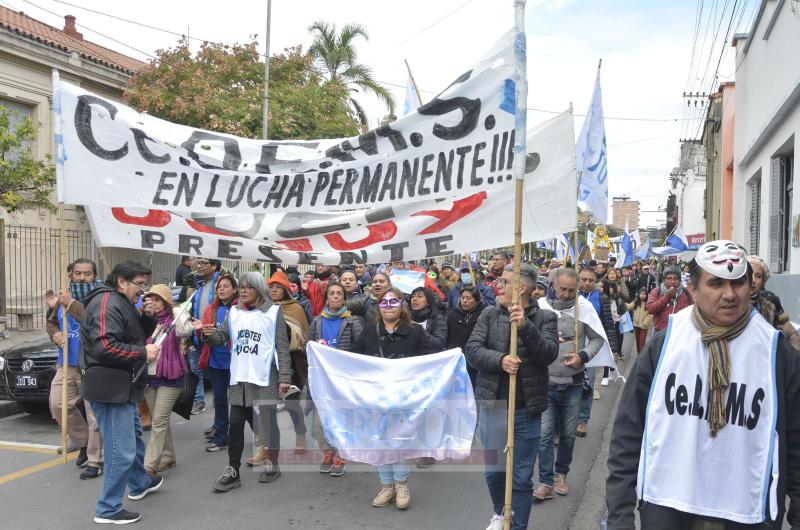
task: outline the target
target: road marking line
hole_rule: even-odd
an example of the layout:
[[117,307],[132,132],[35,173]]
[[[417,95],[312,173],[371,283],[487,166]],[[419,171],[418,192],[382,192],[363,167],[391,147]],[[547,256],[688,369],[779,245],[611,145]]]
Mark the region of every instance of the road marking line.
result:
[[[17,479],[25,477],[44,470],[63,465],[63,457],[59,456],[58,458],[17,471],[1,476],[0,477],[0,485],[2,485]],[[67,461],[75,460],[78,454],[78,450],[67,455]]]
[[0,450],[9,450],[47,454],[58,454],[58,446],[52,445],[7,441],[0,441]]

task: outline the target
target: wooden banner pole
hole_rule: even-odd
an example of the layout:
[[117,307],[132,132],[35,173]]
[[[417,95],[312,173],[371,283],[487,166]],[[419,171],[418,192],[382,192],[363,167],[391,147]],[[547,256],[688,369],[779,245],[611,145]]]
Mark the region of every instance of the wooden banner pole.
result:
[[[516,90],[515,133],[513,172],[515,179],[514,253],[512,292],[512,306],[518,306],[520,302],[520,273],[522,257],[522,212],[524,189],[524,178],[526,162],[526,138],[527,96],[525,18],[525,0],[514,0],[515,18],[515,86]],[[510,373],[509,380],[506,455],[506,467],[503,524],[505,530],[510,530],[512,519],[512,504],[513,481],[517,375]],[[518,323],[514,321],[510,328],[509,356],[512,360],[517,358]],[[536,286],[527,286],[531,289]]]
[[[68,395],[69,341],[69,320],[67,307],[61,306],[61,334],[63,343],[62,352],[62,381],[61,404],[61,441],[63,462],[66,466],[68,462]],[[62,202],[59,207],[60,242],[60,266],[61,292],[68,292],[68,278],[67,269],[68,265],[64,213],[64,205]],[[58,310],[58,304],[55,309]]]

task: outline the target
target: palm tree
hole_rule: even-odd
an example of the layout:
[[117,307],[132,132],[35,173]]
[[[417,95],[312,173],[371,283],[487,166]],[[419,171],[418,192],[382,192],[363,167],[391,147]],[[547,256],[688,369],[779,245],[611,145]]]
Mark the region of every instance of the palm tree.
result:
[[[374,79],[371,68],[357,62],[357,54],[353,42],[358,37],[363,37],[368,42],[369,38],[365,27],[357,24],[346,24],[337,35],[336,25],[322,21],[316,21],[308,28],[314,38],[309,50],[318,63],[330,82],[337,82],[342,84],[352,92],[371,92],[387,105],[390,115],[395,113],[395,103],[391,93]],[[354,98],[350,97],[350,102],[356,113],[360,123],[364,129],[368,128],[367,116],[362,107]]]

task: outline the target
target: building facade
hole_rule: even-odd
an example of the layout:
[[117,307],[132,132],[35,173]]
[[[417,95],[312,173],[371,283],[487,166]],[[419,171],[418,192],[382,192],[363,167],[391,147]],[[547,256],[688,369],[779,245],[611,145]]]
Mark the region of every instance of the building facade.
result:
[[732,239],[733,235],[734,138],[735,118],[735,83],[729,82],[721,84],[718,91],[710,96],[701,142],[705,148],[706,160],[705,225],[706,239],[710,241],[720,239]]
[[626,223],[629,230],[632,231],[639,228],[639,213],[640,203],[636,200],[630,200],[629,196],[613,197],[612,210],[612,225],[623,231],[626,227]]
[[798,3],[779,0],[763,0],[748,36],[736,40],[735,156],[733,171],[733,238],[748,245],[751,253],[761,255],[769,264],[773,274],[800,274],[800,204],[794,188],[798,155],[797,143],[800,139],[800,62],[793,58],[794,51],[800,49],[800,16]]
[[682,227],[684,235],[692,235],[706,233],[704,199],[706,187],[706,158],[705,149],[701,142],[693,141],[683,141],[680,147],[680,158],[679,165],[670,174],[670,191],[675,197],[674,201],[673,222]]

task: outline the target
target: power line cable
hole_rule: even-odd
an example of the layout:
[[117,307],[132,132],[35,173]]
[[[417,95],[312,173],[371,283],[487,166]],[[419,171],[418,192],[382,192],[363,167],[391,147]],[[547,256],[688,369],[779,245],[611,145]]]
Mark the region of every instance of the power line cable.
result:
[[395,46],[399,46],[406,43],[427,31],[449,17],[462,9],[472,2],[472,0],[468,0],[462,4],[454,9],[424,28],[413,34],[409,37],[402,41],[398,42]]
[[[714,85],[718,78],[719,67],[720,67],[723,58],[726,54],[727,50],[726,46],[736,13],[739,0],[735,0],[727,26],[719,58],[714,73],[711,77],[707,92],[710,94],[714,87]],[[700,120],[695,133],[694,138],[698,137],[703,124],[705,120]],[[743,4],[743,6],[747,4]]]

